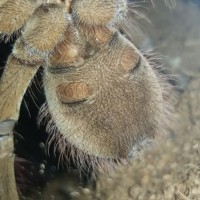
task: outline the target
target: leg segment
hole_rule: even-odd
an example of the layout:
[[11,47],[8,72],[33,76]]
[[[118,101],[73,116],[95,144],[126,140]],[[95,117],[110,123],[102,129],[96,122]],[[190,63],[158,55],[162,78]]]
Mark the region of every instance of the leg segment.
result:
[[[18,119],[20,107],[24,93],[29,85],[31,80],[37,71],[39,65],[30,65],[23,60],[17,54],[13,54],[9,56],[9,57],[3,74],[0,81],[0,181],[0,200],[18,200],[18,196],[15,182],[14,167],[14,154],[13,135],[12,133],[15,123]],[[15,46],[20,46],[18,40]],[[23,54],[23,52],[20,53]]]
[[15,121],[9,120],[8,121],[0,122],[0,181],[0,199],[3,200],[18,200],[17,188],[16,187],[15,183],[14,164],[14,157],[15,157],[13,153],[13,138],[12,131],[14,127]]
[[[30,19],[25,27],[21,37],[16,42],[12,53],[9,57],[3,74],[0,80],[0,180],[1,178],[0,187],[0,200],[19,200],[16,188],[14,170],[14,150],[12,130],[16,121],[18,120],[20,107],[22,100],[24,94],[32,79],[40,66],[45,64],[46,59],[48,59],[48,53],[52,51],[53,49],[62,38],[65,32],[67,25],[62,8],[55,4],[46,4],[39,7],[35,12],[34,16]],[[4,33],[11,33],[21,26],[24,18],[14,27],[8,26],[6,32],[4,26]],[[30,12],[29,9],[26,9],[27,13]],[[22,15],[16,15],[20,17]]]
[[126,1],[127,0],[74,0],[72,3],[72,12],[77,20],[82,23],[84,24],[91,25],[95,25],[104,26],[108,24],[109,23],[115,23],[121,21],[121,17],[122,19],[126,13],[127,8]]
[[0,34],[6,35],[10,35],[14,32],[15,32],[23,26],[31,15],[32,15],[35,9],[38,5],[37,1],[29,0],[14,0],[16,1],[10,0],[0,0]]
[[59,5],[57,4],[42,4],[41,6],[36,9],[32,17],[27,23],[24,30],[23,35],[23,39],[28,48],[41,52],[48,52],[52,51],[59,42],[62,41],[68,25],[70,21],[70,18],[66,11]]
[[[67,25],[66,21],[65,21],[63,9],[59,6],[55,4],[43,4],[37,9],[33,18],[28,23],[23,33],[22,37],[17,40],[13,50],[13,54],[9,58],[2,77],[0,81],[0,121],[9,120],[17,120],[18,118],[20,106],[24,93],[30,82],[40,66],[45,62],[44,54],[42,53],[52,51],[55,46],[63,36]],[[34,53],[33,50],[37,50]]]
[[0,116],[0,121],[9,120],[17,120],[19,115],[19,111],[22,99],[25,92],[31,80],[35,74],[38,68],[38,67],[29,66],[24,64],[22,67],[22,61],[18,60],[18,58],[14,56],[16,55],[11,55],[8,60],[5,70],[2,77],[0,81],[0,111],[1,115]]

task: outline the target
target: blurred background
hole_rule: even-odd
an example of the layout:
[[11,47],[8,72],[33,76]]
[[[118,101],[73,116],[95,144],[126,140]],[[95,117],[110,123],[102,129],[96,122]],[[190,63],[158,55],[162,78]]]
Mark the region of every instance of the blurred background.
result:
[[[115,200],[113,199],[126,200],[130,199],[139,200],[181,200],[200,199],[200,0],[163,0],[143,1],[138,0],[132,2],[135,8],[133,22],[131,26],[127,27],[130,38],[136,46],[144,51],[153,50],[162,60],[159,61],[177,78],[173,83],[176,87],[177,97],[176,109],[177,121],[177,126],[171,130],[164,141],[159,144],[154,148],[146,152],[132,162],[130,166],[119,168],[116,172],[112,172],[109,176],[100,171],[95,182],[92,173],[85,170],[79,175],[76,168],[72,162],[68,161],[67,165],[59,162],[59,152],[54,152],[53,146],[47,151],[45,145],[48,135],[45,130],[45,126],[37,126],[37,120],[38,108],[44,103],[45,99],[41,86],[41,76],[42,70],[39,71],[30,88],[27,92],[23,102],[19,121],[15,128],[15,143],[17,159],[16,166],[16,173],[19,190],[23,199],[60,200],[69,199],[88,200],[92,199],[101,200]],[[12,50],[14,40],[7,43],[0,42],[0,67],[4,66],[8,56]]]
[[139,20],[140,31],[136,32],[134,41],[135,40],[141,48],[146,50],[151,49],[160,54],[163,59],[164,65],[171,69],[173,74],[177,74],[178,78],[180,78],[179,86],[182,90],[186,86],[188,82],[191,77],[197,75],[200,69],[199,63],[200,32],[200,0],[175,0],[177,1],[169,0],[165,0],[166,6],[162,1],[158,0],[154,0],[153,8],[151,2],[151,1],[141,4],[141,8],[138,8],[144,15],[148,20],[142,19],[138,16]]

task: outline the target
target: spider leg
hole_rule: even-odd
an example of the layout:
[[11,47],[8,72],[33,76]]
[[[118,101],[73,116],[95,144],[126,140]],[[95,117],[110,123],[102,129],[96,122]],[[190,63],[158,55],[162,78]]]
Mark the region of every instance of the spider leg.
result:
[[[10,200],[8,199],[19,200],[15,183],[14,166],[14,153],[13,136],[12,132],[16,121],[18,120],[20,107],[22,100],[24,94],[32,79],[40,66],[45,64],[48,54],[57,44],[61,40],[67,26],[66,19],[68,19],[65,15],[62,8],[55,4],[47,4],[39,7],[36,11],[25,27],[21,37],[16,42],[13,49],[13,53],[9,57],[2,76],[0,80],[0,180],[0,199],[3,200]],[[18,28],[19,24],[18,27],[13,28],[9,33]]]
[[27,64],[22,60],[18,58],[15,54],[13,54],[9,56],[3,75],[0,81],[0,121],[9,120],[15,120],[17,121],[19,115],[19,111],[22,99],[25,92],[30,83],[31,80],[37,71],[39,66],[34,66],[34,64]]
[[116,27],[121,23],[122,23],[125,18],[128,9],[126,0],[74,0],[71,4],[71,14],[74,21],[74,22],[79,30],[88,40],[93,45],[99,47],[109,43],[110,40],[112,40],[113,36],[116,32]]
[[13,200],[17,200],[19,199],[15,182],[14,163],[14,159],[15,157],[13,147],[14,146],[13,141],[13,136],[12,131],[14,127],[15,122],[10,120],[8,121],[0,122],[0,199],[3,200],[8,200],[12,199]]
[[9,57],[3,75],[0,81],[0,122],[8,119],[17,121],[20,107],[23,96],[31,80],[41,65],[45,64],[46,59],[48,59],[48,53],[53,50],[56,45],[64,36],[67,25],[65,14],[66,14],[60,6],[56,4],[43,4],[36,10],[32,18],[29,20],[22,33],[22,35],[16,42],[13,49],[13,53]]
[[18,200],[18,196],[15,182],[14,167],[14,153],[13,135],[12,133],[15,123],[18,119],[20,107],[22,100],[23,96],[33,77],[42,63],[42,57],[38,56],[39,55],[28,56],[26,49],[20,37],[16,42],[14,48],[13,53],[9,57],[2,76],[0,80],[0,181],[0,200],[7,200],[11,199],[14,200]]
[[9,36],[13,33],[17,31],[25,24],[28,19],[33,13],[35,9],[38,5],[38,1],[26,0],[14,0],[16,1],[10,0],[0,0],[0,34],[4,35]]
[[114,24],[121,21],[121,17],[122,19],[126,13],[127,7],[127,5],[126,0],[76,0],[72,1],[72,13],[75,19],[79,22],[83,24],[92,25],[104,26],[110,24],[108,23]]
[[55,48],[57,44],[63,40],[65,34],[68,27],[68,25],[71,21],[71,20],[70,16],[62,6],[58,4],[48,3],[44,4],[43,4],[36,9],[33,15],[29,21],[27,23],[24,29],[22,37],[25,44],[26,44],[27,48],[29,48],[33,51],[41,53],[47,53],[51,52]]

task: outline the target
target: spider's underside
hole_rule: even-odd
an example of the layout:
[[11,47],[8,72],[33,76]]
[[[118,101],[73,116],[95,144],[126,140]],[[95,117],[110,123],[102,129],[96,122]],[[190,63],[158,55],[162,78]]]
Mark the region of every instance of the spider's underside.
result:
[[45,94],[47,102],[41,109],[40,121],[44,118],[48,119],[47,129],[52,135],[53,140],[57,138],[61,153],[65,153],[65,146],[70,145],[71,154],[81,160],[88,159],[95,164],[105,159],[121,160],[133,157],[138,150],[149,142],[155,139],[156,135],[162,131],[165,118],[166,98],[164,84],[159,81],[164,81],[152,67],[145,57],[139,52],[135,46],[118,31],[118,25],[124,22],[128,8],[126,0],[76,0],[61,2],[52,0],[48,3],[42,0],[0,0],[0,32],[5,38],[16,32],[19,36],[8,59],[3,75],[0,81],[0,121],[5,122],[17,121],[21,102],[24,93],[40,66],[44,66],[44,82]]
[[[22,96],[39,67],[44,66],[44,85],[47,104],[42,108],[41,118],[51,115],[49,127],[50,132],[55,129],[73,146],[86,154],[102,158],[114,158],[112,159],[131,157],[135,152],[136,146],[154,138],[159,129],[163,113],[163,98],[162,89],[157,76],[146,60],[133,44],[117,31],[117,25],[123,21],[127,11],[127,4],[125,0],[102,1],[98,0],[76,0],[66,3],[56,2],[46,3],[41,1],[21,0],[14,1],[8,0],[0,3],[0,32],[7,37],[17,31],[22,33],[15,43],[13,51],[8,60],[4,74],[1,80],[1,120],[17,120],[20,103],[13,108],[13,98],[18,99],[21,103]],[[10,91],[7,87],[16,89]],[[57,128],[52,127],[54,123]]]

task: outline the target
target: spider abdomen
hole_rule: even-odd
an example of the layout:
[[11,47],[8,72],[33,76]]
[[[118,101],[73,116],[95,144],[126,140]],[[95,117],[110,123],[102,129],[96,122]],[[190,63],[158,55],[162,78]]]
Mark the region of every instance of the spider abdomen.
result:
[[[160,86],[152,69],[148,64],[145,59],[129,41],[118,35],[113,44],[107,45],[85,61],[82,65],[75,67],[71,66],[68,70],[64,70],[68,66],[63,66],[62,73],[52,72],[50,66],[45,69],[44,85],[49,111],[59,131],[72,145],[88,154],[99,157],[114,158],[131,156],[134,146],[145,140],[152,140],[158,131],[158,127],[161,119],[162,101]],[[134,70],[134,66],[138,65],[138,58],[141,57],[140,65]]]

